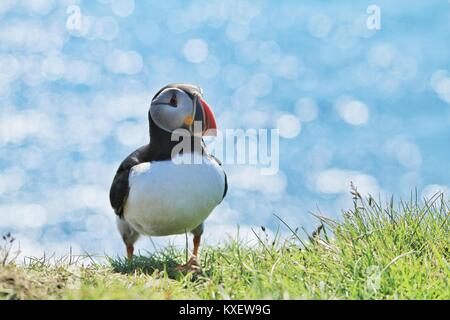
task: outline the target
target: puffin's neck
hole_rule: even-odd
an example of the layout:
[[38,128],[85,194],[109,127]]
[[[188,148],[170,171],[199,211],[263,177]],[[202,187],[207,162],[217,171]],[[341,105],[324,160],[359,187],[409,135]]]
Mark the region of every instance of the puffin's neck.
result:
[[[172,151],[175,146],[181,143],[181,139],[178,141],[171,141],[172,134],[159,128],[150,118],[150,132],[149,155],[150,161],[162,161],[171,159],[172,155]],[[191,136],[190,139],[191,147],[193,152],[204,153],[203,142],[201,137]]]

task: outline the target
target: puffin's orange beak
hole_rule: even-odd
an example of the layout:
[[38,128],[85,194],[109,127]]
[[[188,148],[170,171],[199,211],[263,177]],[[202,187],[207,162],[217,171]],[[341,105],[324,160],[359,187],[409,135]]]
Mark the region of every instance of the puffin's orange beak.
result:
[[210,106],[205,102],[203,98],[199,97],[199,100],[201,104],[203,111],[203,119],[204,125],[203,136],[217,136],[217,127],[215,117],[213,112]]

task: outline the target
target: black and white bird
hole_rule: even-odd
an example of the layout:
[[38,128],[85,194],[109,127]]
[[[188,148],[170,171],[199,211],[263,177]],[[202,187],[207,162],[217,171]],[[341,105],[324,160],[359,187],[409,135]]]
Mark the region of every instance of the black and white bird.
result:
[[[135,243],[140,235],[155,236],[164,236],[192,232],[194,236],[193,256],[186,266],[197,267],[197,258],[203,227],[203,223],[217,205],[221,203],[227,192],[227,177],[219,161],[208,153],[203,142],[203,135],[216,135],[216,122],[213,112],[203,98],[202,90],[197,86],[186,84],[171,84],[158,91],[152,101],[148,114],[150,133],[150,143],[131,153],[121,164],[114,178],[110,192],[110,202],[117,216],[118,229],[126,246],[128,258],[132,259]],[[177,151],[178,139],[173,139],[174,132],[183,128],[193,149]],[[183,163],[178,157],[194,157],[193,163]],[[197,130],[195,124],[199,124],[201,129]]]

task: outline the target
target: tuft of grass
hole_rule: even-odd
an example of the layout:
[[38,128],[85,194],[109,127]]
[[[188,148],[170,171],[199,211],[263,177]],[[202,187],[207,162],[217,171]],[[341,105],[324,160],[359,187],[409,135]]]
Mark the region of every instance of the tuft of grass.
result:
[[371,197],[363,198],[353,186],[354,209],[343,212],[342,218],[338,221],[316,214],[320,226],[311,234],[291,227],[280,217],[276,218],[291,236],[282,238],[279,233],[272,239],[262,226],[262,235],[255,232],[256,244],[250,245],[237,239],[232,239],[218,247],[204,247],[201,253],[202,275],[182,274],[175,267],[185,261],[185,251],[170,247],[156,253],[136,256],[131,260],[108,257],[106,264],[94,263],[86,257],[66,257],[52,263],[48,259],[31,259],[21,266],[11,263],[0,266],[0,298],[7,299],[450,299],[450,204],[441,194],[424,203],[412,199],[395,205],[392,199],[383,205]]
[[12,233],[7,233],[1,237],[2,242],[3,241],[0,245],[0,265],[4,267],[9,264],[15,261],[19,255],[20,253],[20,245],[17,250],[13,250],[16,239],[10,234]]
[[164,273],[170,278],[177,278],[180,274],[176,269],[182,262],[179,250],[171,245],[163,251],[159,251],[154,253],[150,253],[146,256],[140,254],[133,257],[132,261],[124,257],[106,257],[113,271],[118,273],[129,274],[141,273],[150,275]]

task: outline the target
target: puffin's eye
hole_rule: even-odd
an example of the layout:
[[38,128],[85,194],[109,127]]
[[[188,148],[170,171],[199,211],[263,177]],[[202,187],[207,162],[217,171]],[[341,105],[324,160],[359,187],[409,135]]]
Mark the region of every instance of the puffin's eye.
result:
[[169,104],[175,107],[177,106],[177,99],[176,94],[173,94],[169,102]]

